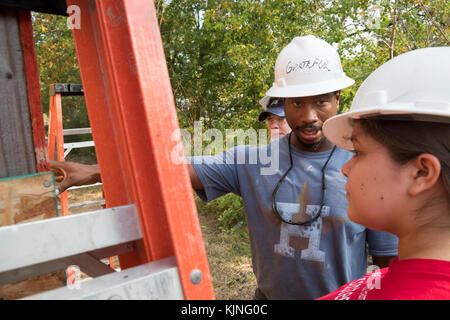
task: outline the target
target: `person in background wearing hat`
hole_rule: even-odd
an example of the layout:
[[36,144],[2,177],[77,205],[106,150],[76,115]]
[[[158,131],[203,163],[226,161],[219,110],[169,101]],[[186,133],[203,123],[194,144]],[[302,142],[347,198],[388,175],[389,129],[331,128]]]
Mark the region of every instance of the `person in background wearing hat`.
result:
[[270,140],[278,139],[291,132],[291,129],[288,124],[285,117],[283,100],[279,98],[272,98],[269,103],[269,107],[265,110],[261,112],[258,119],[260,122],[265,121],[269,131]]
[[286,121],[286,117],[284,115],[284,108],[283,99],[277,98],[271,98],[269,102],[269,107],[265,110],[260,113],[258,119],[260,121],[265,121],[268,129],[269,129],[270,140],[278,139],[292,131],[291,128]]
[[[365,274],[367,265],[366,243],[374,264],[384,268],[397,254],[398,238],[392,234],[372,230],[348,220],[346,209],[348,204],[345,195],[345,178],[341,171],[342,166],[352,157],[351,152],[336,147],[322,135],[322,124],[337,113],[341,91],[355,82],[343,73],[339,56],[334,48],[324,41],[313,36],[296,37],[280,52],[275,65],[275,82],[260,102],[266,108],[271,97],[281,98],[284,104],[285,117],[292,131],[279,139],[272,140],[267,146],[238,146],[215,156],[190,158],[191,163],[188,167],[193,187],[202,200],[209,201],[231,192],[241,196],[244,204],[251,247],[253,268],[258,286],[255,293],[255,299],[316,299]],[[257,163],[238,163],[238,159],[249,159],[256,149],[259,154],[270,154],[272,160],[278,163],[277,169],[269,172],[264,171],[269,165],[260,159]]]
[[[322,135],[322,124],[337,113],[341,91],[355,82],[343,73],[339,56],[335,49],[324,41],[313,36],[296,37],[280,53],[275,64],[275,82],[260,102],[266,108],[271,97],[282,98],[286,119],[292,132],[261,147],[238,146],[213,156],[201,156],[189,158],[188,170],[193,188],[203,201],[210,201],[231,192],[241,196],[244,204],[251,247],[253,267],[258,286],[255,292],[255,299],[316,299],[365,274],[367,266],[366,243],[375,265],[386,267],[397,254],[398,238],[391,234],[372,230],[348,220],[345,190],[346,179],[341,171],[343,165],[352,157],[352,153],[335,146]],[[268,155],[269,160],[259,157],[257,162],[239,163],[239,159],[250,159],[256,150],[258,155]],[[61,184],[74,174],[72,170],[66,172]],[[84,172],[89,176],[94,176],[88,167]],[[58,164],[52,163],[55,171]]]
[[400,55],[382,65],[367,78],[356,94],[349,112],[328,119],[324,125],[324,135],[340,148],[354,151],[354,156],[343,166],[342,171],[347,178],[346,191],[349,202],[348,215],[352,221],[377,230],[382,230],[395,234],[399,237],[398,257],[386,268],[374,272],[343,286],[321,299],[355,300],[450,300],[450,90],[450,46],[414,50]]

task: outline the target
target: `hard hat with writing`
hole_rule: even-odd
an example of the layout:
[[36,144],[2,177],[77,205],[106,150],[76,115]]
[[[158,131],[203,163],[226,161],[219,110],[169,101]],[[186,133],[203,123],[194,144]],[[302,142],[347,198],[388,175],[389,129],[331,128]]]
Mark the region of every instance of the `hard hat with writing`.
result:
[[[280,53],[276,61],[275,68],[275,81],[270,89],[266,92],[266,96],[271,97],[299,97],[319,95],[343,89],[353,84],[354,80],[350,78],[344,73],[339,56],[335,48],[323,40],[311,35],[294,38]],[[262,105],[267,104],[267,98],[263,98],[260,102]]]
[[[349,111],[328,119],[323,126],[323,132],[327,139],[341,148],[349,150],[353,149],[352,143],[349,139],[352,133],[352,119],[369,118],[426,121],[450,123],[450,47],[435,47],[414,50],[400,55],[380,66],[365,80],[355,95]],[[415,125],[411,124],[412,131]]]

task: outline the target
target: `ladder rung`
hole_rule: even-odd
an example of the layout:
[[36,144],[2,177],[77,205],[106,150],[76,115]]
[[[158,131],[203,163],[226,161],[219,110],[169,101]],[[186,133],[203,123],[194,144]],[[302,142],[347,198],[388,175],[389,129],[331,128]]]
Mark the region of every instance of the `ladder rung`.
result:
[[102,185],[104,185],[100,182],[98,183],[88,185],[76,186],[74,186],[67,189],[68,190],[74,190],[82,188],[86,188]]
[[72,129],[65,129],[63,130],[63,134],[64,136],[69,135],[88,134],[91,134],[92,132],[91,128],[76,128]]
[[[70,265],[78,265],[82,271],[90,276],[94,277],[108,273],[115,272],[100,261],[102,259],[131,252],[135,249],[132,242],[122,244],[89,252],[63,258],[51,261],[40,263],[25,267],[4,272],[0,274],[0,285],[12,283],[28,279],[32,277],[55,272],[66,269]],[[89,259],[88,263],[86,263],[86,259]]]
[[94,146],[94,141],[84,141],[84,142],[66,143],[64,143],[64,149],[66,149],[71,148],[69,149],[76,148],[90,147]]
[[0,228],[0,278],[3,272],[58,259],[135,240],[142,238],[138,216],[134,204],[73,215],[7,226]]
[[79,283],[79,288],[76,287],[77,283],[69,287],[64,287],[24,298],[26,300],[51,300],[55,299],[62,300],[82,299],[97,300],[125,299],[130,300],[180,300],[184,298],[175,257],[171,257],[141,265],[114,273],[102,276]]

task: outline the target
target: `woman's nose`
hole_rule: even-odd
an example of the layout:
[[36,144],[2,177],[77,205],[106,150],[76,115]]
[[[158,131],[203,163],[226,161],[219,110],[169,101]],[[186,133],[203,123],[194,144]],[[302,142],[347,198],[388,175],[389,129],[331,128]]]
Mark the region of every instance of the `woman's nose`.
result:
[[351,163],[353,159],[353,156],[351,159],[344,164],[341,170],[344,176],[348,178],[349,173],[351,168]]

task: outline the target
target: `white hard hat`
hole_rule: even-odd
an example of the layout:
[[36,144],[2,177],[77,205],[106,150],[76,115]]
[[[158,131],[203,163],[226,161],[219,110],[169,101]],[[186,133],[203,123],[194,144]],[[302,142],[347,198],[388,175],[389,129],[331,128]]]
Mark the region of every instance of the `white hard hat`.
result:
[[266,96],[260,100],[259,101],[260,105],[265,109],[263,110],[267,110],[269,108],[269,104],[270,100],[272,97]]
[[[270,89],[266,92],[266,96],[271,97],[301,97],[318,95],[336,91],[347,87],[353,84],[355,81],[344,74],[339,56],[335,48],[323,40],[311,35],[294,38],[280,53],[276,61],[275,68],[275,81]],[[267,103],[268,99],[265,97],[259,102],[265,107],[263,103]]]
[[402,120],[411,120],[450,123],[450,47],[434,47],[414,50],[400,55],[382,65],[371,74],[363,83],[354,97],[350,110],[346,113],[329,118],[323,125],[323,132],[327,139],[341,148],[349,150],[353,149],[352,143],[349,139],[352,133],[351,119],[372,118],[386,118]]

